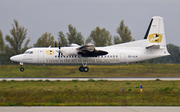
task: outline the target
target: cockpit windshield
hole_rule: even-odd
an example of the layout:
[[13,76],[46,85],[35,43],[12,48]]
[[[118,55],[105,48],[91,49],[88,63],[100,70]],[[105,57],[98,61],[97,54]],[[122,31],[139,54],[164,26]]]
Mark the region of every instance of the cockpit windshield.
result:
[[33,54],[33,51],[27,51],[23,54]]

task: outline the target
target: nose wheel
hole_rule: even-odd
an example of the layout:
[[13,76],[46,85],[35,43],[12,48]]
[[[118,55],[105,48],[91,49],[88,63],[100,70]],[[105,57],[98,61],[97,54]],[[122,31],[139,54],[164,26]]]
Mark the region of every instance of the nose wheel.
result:
[[24,70],[23,66],[22,68],[21,66],[20,71],[23,72]]
[[23,64],[24,63],[20,62],[21,67],[20,70],[22,73],[24,71]]
[[82,72],[88,72],[90,70],[88,69],[90,68],[81,66],[80,68],[79,66],[79,71]]

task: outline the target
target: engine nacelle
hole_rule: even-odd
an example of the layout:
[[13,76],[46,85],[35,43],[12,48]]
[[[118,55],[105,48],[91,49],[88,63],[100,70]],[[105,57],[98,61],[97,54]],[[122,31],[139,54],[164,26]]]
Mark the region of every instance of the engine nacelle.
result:
[[90,43],[87,44],[83,46],[78,48],[78,50],[85,51],[93,52],[95,49],[95,45]]
[[76,55],[78,54],[78,50],[74,47],[65,47],[67,48],[62,48],[59,50],[60,54],[61,52],[63,56]]

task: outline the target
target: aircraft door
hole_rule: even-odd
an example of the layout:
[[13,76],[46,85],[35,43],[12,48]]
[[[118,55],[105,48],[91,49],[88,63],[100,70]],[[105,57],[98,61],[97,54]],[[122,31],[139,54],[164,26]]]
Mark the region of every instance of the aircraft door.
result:
[[126,60],[125,55],[126,54],[122,53],[120,55],[120,62],[125,62]]
[[44,63],[44,55],[42,50],[41,50],[38,52],[39,56],[39,63]]

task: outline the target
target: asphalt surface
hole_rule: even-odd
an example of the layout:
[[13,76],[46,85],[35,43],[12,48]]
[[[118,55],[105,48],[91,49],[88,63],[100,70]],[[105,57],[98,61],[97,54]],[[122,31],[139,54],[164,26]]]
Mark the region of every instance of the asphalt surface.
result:
[[154,80],[158,80],[156,79],[170,81],[180,80],[180,77],[134,77],[136,78],[132,77],[128,78],[129,77],[118,77],[110,78],[106,77],[96,78],[88,77],[90,78],[81,78],[75,77],[73,78],[0,78],[0,81],[4,80],[8,81],[15,80],[13,81],[18,81],[33,80],[44,80],[57,81],[55,80],[68,81],[77,80],[82,81],[86,81],[90,79],[98,80],[102,80],[115,81],[143,81]]
[[23,106],[16,107],[12,107],[6,106],[4,107],[0,107],[0,112],[178,112],[180,111],[180,107],[178,106],[172,106],[168,107],[162,106],[38,106],[22,107]]

